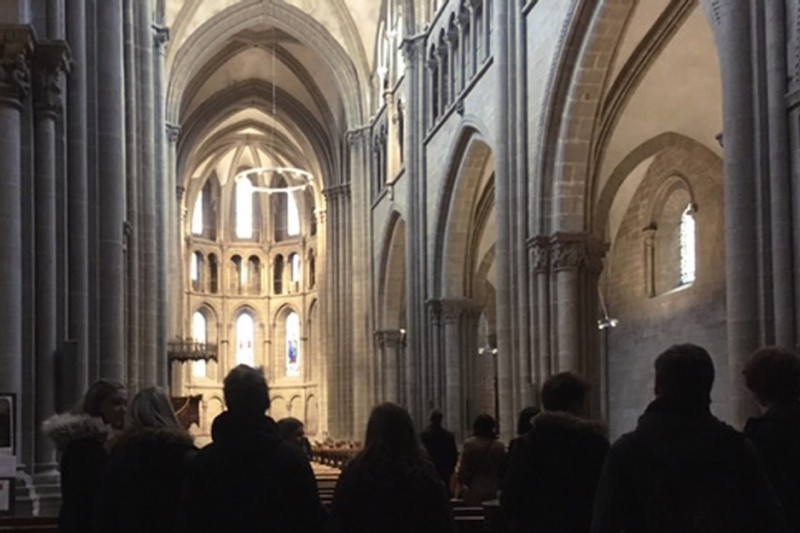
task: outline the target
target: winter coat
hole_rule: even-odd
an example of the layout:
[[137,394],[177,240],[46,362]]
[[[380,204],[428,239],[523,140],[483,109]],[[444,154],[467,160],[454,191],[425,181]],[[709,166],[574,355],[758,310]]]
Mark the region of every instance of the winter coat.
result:
[[448,495],[444,484],[440,479],[432,465],[425,465],[408,472],[397,470],[393,472],[377,471],[365,460],[358,458],[349,463],[338,480],[332,504],[331,516],[334,533],[452,533],[454,526]]
[[102,476],[108,457],[105,444],[112,429],[100,419],[83,414],[66,413],[52,417],[43,424],[43,432],[53,440],[60,454],[60,463],[62,502],[58,520],[60,533],[91,533],[97,530],[93,521],[96,516],[95,510]]
[[420,439],[436,469],[440,477],[447,487],[451,478],[458,458],[458,453],[453,433],[439,426],[431,425],[420,434]]
[[139,428],[124,431],[110,441],[111,454],[104,474],[98,509],[102,533],[144,532],[155,533],[174,532],[182,489],[188,465],[196,453],[191,437],[184,431],[168,428]]
[[663,531],[745,533],[784,533],[788,532],[783,513],[766,478],[762,464],[754,447],[743,435],[714,417],[707,408],[701,409],[687,405],[679,399],[661,396],[651,403],[639,420],[636,430],[623,436],[612,446],[602,472],[596,495],[591,533],[657,533]]
[[590,529],[592,508],[596,486],[609,445],[601,426],[591,421],[563,412],[542,412],[533,419],[533,428],[515,443],[503,484],[500,500],[503,510],[510,516],[518,532],[557,533],[587,533]]
[[505,470],[507,456],[504,444],[498,440],[485,437],[474,436],[467,439],[464,443],[456,477],[458,482],[462,487],[459,497],[468,503],[478,504],[484,501],[495,499]]
[[779,500],[785,509],[790,528],[793,533],[800,533],[800,404],[796,403],[788,406],[775,406],[766,411],[763,416],[748,421],[744,433],[756,447],[764,463],[767,475]]
[[212,443],[201,449],[191,466],[180,521],[180,530],[193,533],[210,532],[235,532],[239,533],[272,531],[286,533],[311,533],[324,530],[326,519],[325,511],[320,502],[315,478],[309,462],[300,448],[283,440],[278,433],[276,424],[271,418],[263,416],[246,418],[225,411],[215,419],[212,426]]

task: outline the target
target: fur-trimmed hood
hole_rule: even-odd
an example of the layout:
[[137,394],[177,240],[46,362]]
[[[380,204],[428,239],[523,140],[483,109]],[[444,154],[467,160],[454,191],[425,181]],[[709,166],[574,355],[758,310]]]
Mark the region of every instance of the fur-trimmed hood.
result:
[[593,420],[582,418],[567,412],[561,411],[543,411],[532,419],[532,423],[533,427],[541,430],[558,429],[574,432],[586,432],[595,433],[601,436],[606,437],[607,432],[605,426],[599,422]]
[[105,442],[108,438],[112,431],[112,428],[104,423],[102,419],[98,417],[92,417],[86,414],[64,413],[55,415],[45,420],[42,426],[42,430],[56,445],[59,450],[63,450],[68,444],[79,439],[90,438],[95,439],[100,442]]
[[163,427],[161,428],[148,428],[134,428],[126,429],[114,435],[110,440],[108,444],[109,450],[113,451],[144,443],[151,443],[167,447],[176,446],[193,447],[194,445],[191,435],[180,429]]

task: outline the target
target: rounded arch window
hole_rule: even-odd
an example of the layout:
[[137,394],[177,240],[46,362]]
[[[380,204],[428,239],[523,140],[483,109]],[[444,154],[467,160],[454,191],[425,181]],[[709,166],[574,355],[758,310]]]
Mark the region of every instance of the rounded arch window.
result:
[[[205,345],[208,341],[208,326],[206,317],[200,310],[193,312],[192,319],[192,337],[195,342],[201,345]],[[192,373],[193,377],[207,377],[207,366],[206,361],[194,361],[192,364]]]
[[300,376],[300,320],[299,316],[296,312],[292,311],[287,314],[285,322],[286,342],[285,348],[286,368],[286,373],[287,377],[296,377]]
[[253,367],[255,366],[255,320],[250,312],[245,311],[240,314],[236,321],[236,364],[244,364]]

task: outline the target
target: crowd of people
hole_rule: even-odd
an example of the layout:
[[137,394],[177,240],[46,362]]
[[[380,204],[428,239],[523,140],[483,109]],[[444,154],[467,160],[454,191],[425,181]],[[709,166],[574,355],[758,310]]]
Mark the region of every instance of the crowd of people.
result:
[[363,448],[341,472],[329,511],[320,502],[302,422],[294,418],[275,421],[265,414],[270,406],[269,388],[261,371],[240,364],[224,380],[225,411],[212,422],[212,443],[198,450],[189,435],[179,424],[165,391],[154,387],[141,390],[129,401],[124,386],[104,379],[92,384],[76,412],[55,416],[43,427],[59,447],[63,497],[59,526],[61,532],[244,532],[255,531],[361,533],[454,532],[453,498],[473,505],[497,498],[514,531],[545,533],[725,532],[800,533],[800,358],[787,350],[768,348],[757,351],[743,370],[746,384],[763,408],[762,416],[750,420],[742,433],[717,419],[710,410],[715,371],[711,356],[699,345],[675,345],[656,358],[654,396],[633,430],[610,445],[604,426],[586,416],[587,383],[569,371],[550,376],[540,390],[540,407],[529,407],[520,412],[516,436],[507,447],[497,437],[495,420],[489,415],[478,415],[459,455],[454,435],[442,426],[443,413],[433,410],[428,427],[418,434],[407,410],[390,402],[374,408],[368,421]]

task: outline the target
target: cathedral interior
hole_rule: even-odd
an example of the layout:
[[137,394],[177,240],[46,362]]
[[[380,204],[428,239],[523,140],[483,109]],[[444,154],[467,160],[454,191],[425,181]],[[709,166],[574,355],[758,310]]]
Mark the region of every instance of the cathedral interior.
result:
[[271,416],[300,418],[311,440],[361,440],[371,407],[387,400],[405,406],[421,427],[432,407],[443,409],[446,426],[462,440],[477,413],[496,415],[502,436],[511,436],[517,411],[536,402],[540,384],[551,374],[571,369],[591,383],[591,415],[606,422],[612,439],[631,429],[653,393],[653,357],[674,343],[695,342],[711,352],[717,369],[712,411],[739,428],[756,407],[742,383],[741,367],[759,345],[797,346],[800,317],[800,191],[800,21],[799,0],[0,0],[0,396],[13,399],[7,440],[19,481],[17,506],[45,506],[57,493],[56,451],[40,431],[43,420],[74,405],[88,385],[100,376],[122,381],[133,391],[157,383],[176,396],[197,399],[198,415],[192,430],[198,443],[209,442],[212,419],[224,410],[221,379],[238,363],[263,368],[272,394]]

